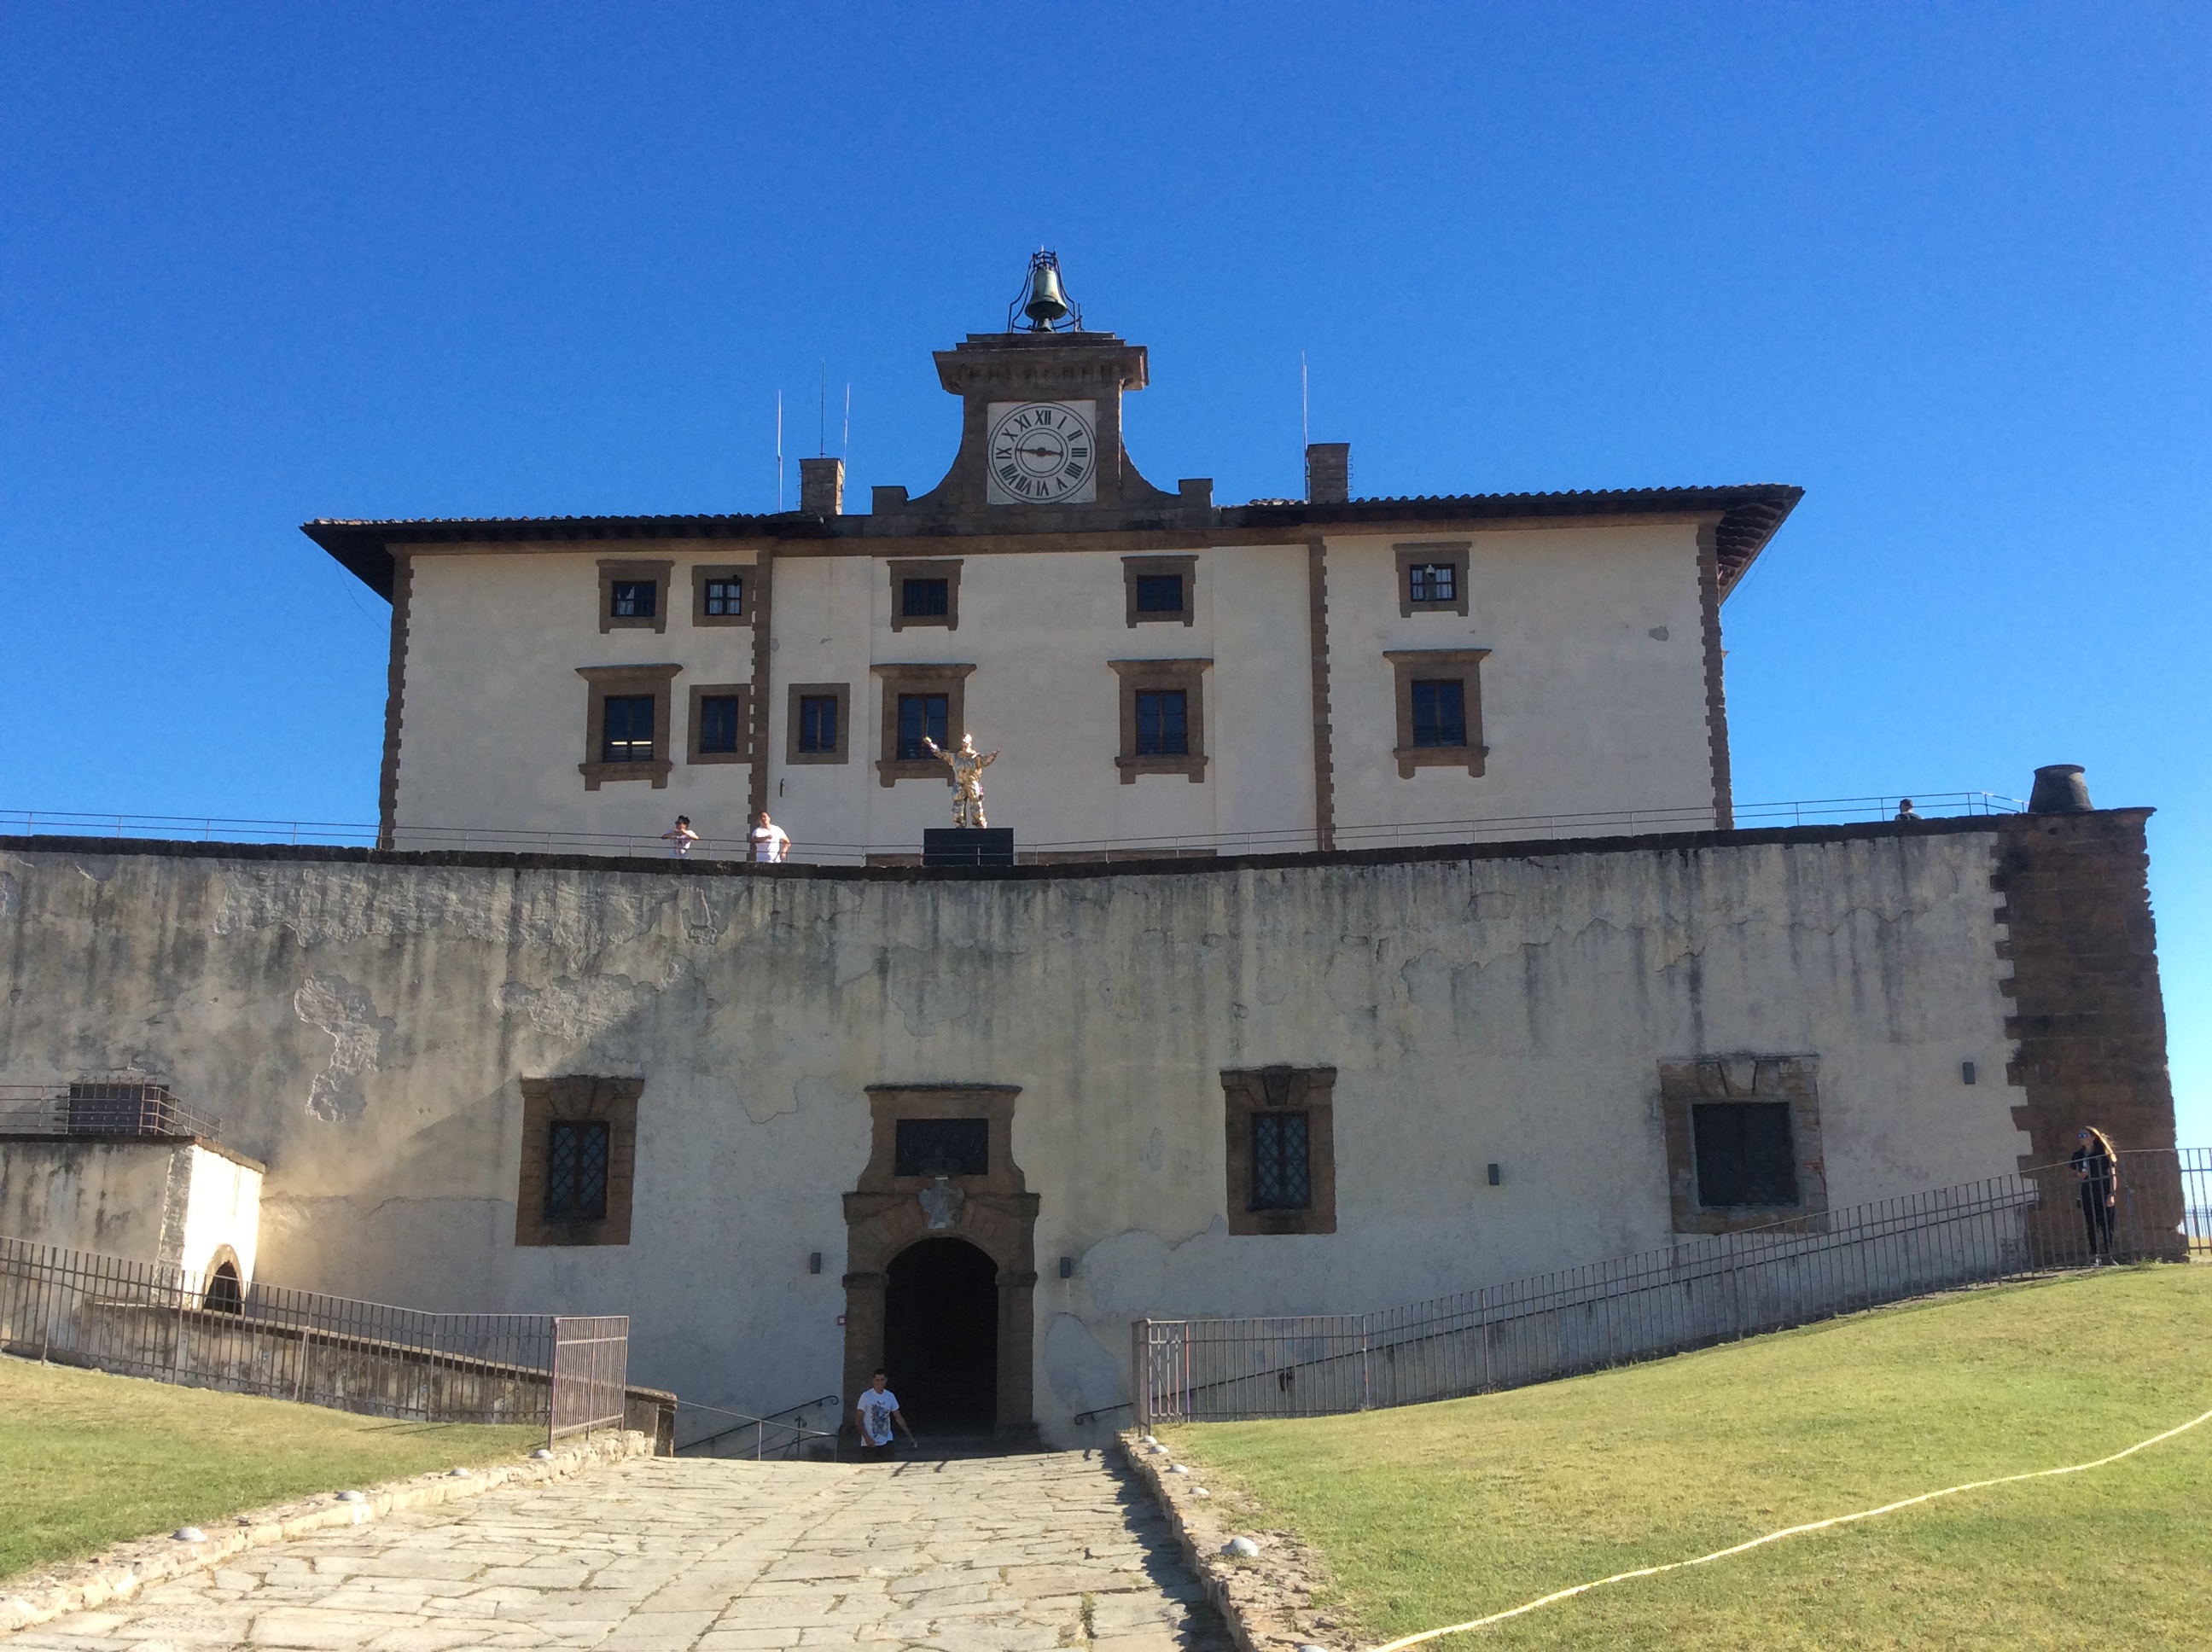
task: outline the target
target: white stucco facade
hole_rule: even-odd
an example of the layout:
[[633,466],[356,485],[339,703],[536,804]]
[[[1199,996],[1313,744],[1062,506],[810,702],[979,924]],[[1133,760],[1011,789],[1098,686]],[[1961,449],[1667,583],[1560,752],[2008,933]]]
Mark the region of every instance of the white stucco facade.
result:
[[[1816,1072],[1827,1200],[1835,1207],[2009,1170],[2025,1144],[2012,1116],[2002,944],[1989,887],[1997,829],[1964,821],[1548,853],[1461,852],[1121,872],[714,873],[706,868],[123,853],[88,871],[74,853],[2,851],[11,989],[0,1010],[0,1082],[50,1084],[127,1061],[186,1095],[223,1096],[230,1145],[265,1161],[258,1270],[276,1282],[431,1308],[630,1313],[634,1379],[737,1409],[769,1409],[840,1389],[848,1193],[868,1161],[871,1085],[1015,1085],[1009,1148],[1036,1205],[1031,1366],[1036,1421],[1050,1439],[1085,1438],[1073,1414],[1126,1399],[1127,1326],[1139,1315],[1357,1310],[1668,1242],[1674,1230],[1658,1085],[1661,1062],[1722,1054],[1796,1058]],[[634,1198],[627,1244],[531,1247],[516,1242],[525,1081],[578,1073],[638,1079]],[[1334,1070],[1334,1233],[1231,1235],[1222,1073],[1274,1066]]]
[[209,1275],[224,1260],[235,1265],[241,1283],[251,1283],[258,1252],[261,1169],[237,1157],[196,1142],[156,1138],[0,1138],[0,1236]]

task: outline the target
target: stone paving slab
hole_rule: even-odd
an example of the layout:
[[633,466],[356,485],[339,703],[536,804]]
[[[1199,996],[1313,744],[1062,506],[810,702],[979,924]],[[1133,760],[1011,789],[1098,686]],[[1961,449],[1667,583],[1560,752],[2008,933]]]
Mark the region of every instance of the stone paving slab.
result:
[[865,1652],[1230,1652],[1230,1642],[1149,1493],[1092,1452],[860,1465],[635,1458],[562,1485],[489,1492],[465,1504],[393,1514],[374,1525],[306,1535],[0,1639],[0,1652],[208,1652],[227,1648],[287,1652],[474,1652],[474,1649],[558,1649],[562,1652],[769,1652],[818,1646]]

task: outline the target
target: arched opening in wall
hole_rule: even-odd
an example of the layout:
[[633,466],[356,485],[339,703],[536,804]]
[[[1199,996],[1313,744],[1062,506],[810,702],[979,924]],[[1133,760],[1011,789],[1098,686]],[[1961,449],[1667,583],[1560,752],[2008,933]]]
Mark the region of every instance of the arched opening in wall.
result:
[[243,1313],[243,1291],[240,1271],[234,1260],[222,1260],[208,1277],[202,1305],[206,1311],[238,1315]]
[[933,1238],[920,1241],[898,1254],[888,1266],[884,1309],[884,1369],[909,1425],[922,1436],[989,1432],[997,1419],[998,1266],[984,1251],[959,1238]]

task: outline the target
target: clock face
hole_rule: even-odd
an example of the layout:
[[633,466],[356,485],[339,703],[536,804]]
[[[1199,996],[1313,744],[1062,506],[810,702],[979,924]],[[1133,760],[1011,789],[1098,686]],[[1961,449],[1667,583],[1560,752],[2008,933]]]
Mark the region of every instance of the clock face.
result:
[[993,504],[1085,503],[1096,501],[1095,401],[1039,403],[994,403],[987,408],[988,501]]

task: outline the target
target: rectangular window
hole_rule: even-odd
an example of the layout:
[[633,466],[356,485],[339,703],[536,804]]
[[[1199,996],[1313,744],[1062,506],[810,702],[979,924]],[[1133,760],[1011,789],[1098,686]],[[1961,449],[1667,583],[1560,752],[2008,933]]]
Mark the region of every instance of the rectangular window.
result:
[[1251,1187],[1249,1209],[1256,1210],[1304,1210],[1311,1205],[1309,1115],[1301,1112],[1255,1112],[1251,1114]]
[[1184,610],[1182,575],[1170,574],[1139,574],[1135,580],[1135,606],[1139,613],[1162,613],[1181,615]]
[[834,696],[804,696],[800,701],[799,734],[799,751],[810,754],[831,754],[838,750],[837,701]]
[[903,618],[945,616],[950,611],[950,582],[945,578],[914,578],[902,580],[901,586],[901,614]]
[[616,580],[611,584],[610,615],[617,618],[652,618],[657,615],[657,583],[653,581]]
[[1407,569],[1409,601],[1415,604],[1431,603],[1444,604],[1455,602],[1456,568],[1450,563],[1420,563],[1410,565]]
[[924,742],[926,737],[941,748],[948,744],[949,695],[942,694],[901,694],[897,701],[898,726],[897,757],[902,760],[929,760],[930,754]]
[[710,617],[739,617],[744,613],[742,581],[738,578],[709,579],[705,582],[703,594],[704,612]]
[[1710,1209],[1743,1206],[1796,1207],[1800,1200],[1791,1128],[1791,1103],[1779,1102],[1702,1102],[1691,1108],[1699,1205]]
[[1415,680],[1412,684],[1412,744],[1416,747],[1463,747],[1468,744],[1462,682],[1456,680]]
[[601,761],[607,763],[649,762],[654,758],[654,695],[609,695],[604,702],[604,733]]
[[1136,756],[1182,756],[1188,752],[1185,691],[1140,690],[1136,693]]
[[895,1174],[900,1176],[969,1175],[981,1176],[988,1173],[988,1121],[985,1118],[957,1118],[950,1119],[900,1119],[896,1123]]
[[734,695],[715,696],[702,696],[699,702],[698,750],[702,755],[735,754],[740,750],[742,698]]
[[605,1121],[554,1121],[549,1128],[545,1181],[544,1216],[548,1222],[597,1222],[606,1218],[611,1127]]

